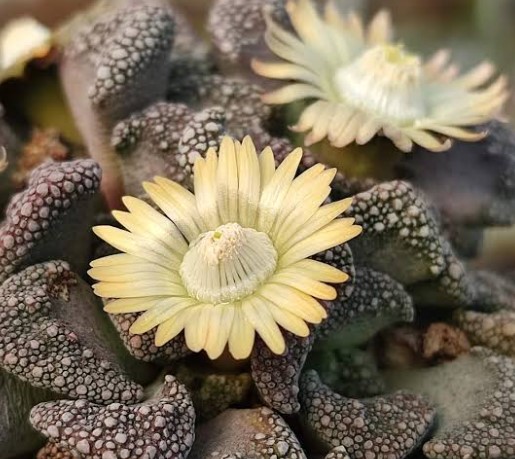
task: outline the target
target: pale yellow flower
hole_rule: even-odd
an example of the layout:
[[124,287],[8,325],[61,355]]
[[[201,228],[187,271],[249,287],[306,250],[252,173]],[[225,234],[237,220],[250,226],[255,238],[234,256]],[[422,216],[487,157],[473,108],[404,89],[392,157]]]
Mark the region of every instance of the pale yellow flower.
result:
[[289,0],[285,6],[296,34],[287,31],[267,17],[266,41],[269,47],[283,62],[252,62],[255,72],[266,77],[290,81],[287,85],[264,96],[264,101],[271,104],[283,104],[305,99],[313,101],[303,112],[294,130],[308,133],[305,139],[306,146],[327,138],[334,147],[343,147],[353,142],[364,144],[377,134],[389,137],[400,150],[410,151],[415,143],[433,151],[441,151],[451,147],[450,137],[468,141],[478,140],[485,135],[463,128],[486,122],[496,115],[507,97],[506,80],[503,76],[488,84],[496,71],[492,64],[484,62],[460,77],[455,66],[448,63],[450,54],[446,51],[439,51],[425,64],[419,56],[410,53],[401,45],[392,42],[392,30],[389,16],[385,11],[378,13],[366,29],[357,15],[342,16],[332,1],[327,3],[323,19],[310,0]]
[[16,77],[22,75],[26,64],[30,59],[43,57],[47,55],[51,48],[51,31],[31,17],[21,17],[10,22],[0,30],[0,82],[10,77]]
[[194,194],[168,179],[156,177],[154,182],[143,183],[145,190],[162,213],[141,200],[130,197],[123,198],[128,212],[116,211],[112,214],[127,230],[106,226],[94,227],[95,233],[122,253],[95,260],[89,273],[98,282],[93,288],[100,297],[117,299],[107,304],[105,310],[112,314],[142,312],[129,331],[140,335],[156,327],[156,346],[164,345],[184,330],[187,346],[194,351],[205,350],[211,359],[219,357],[228,343],[229,352],[237,359],[247,358],[252,350],[256,331],[275,354],[285,352],[285,342],[280,327],[302,337],[309,334],[308,324],[319,324],[327,315],[318,300],[335,300],[337,290],[326,283],[340,283],[348,280],[348,274],[308,257],[343,243],[359,234],[361,229],[352,218],[336,218],[351,204],[351,199],[324,204],[336,171],[317,164],[294,178],[302,155],[301,149],[294,150],[276,169],[272,150],[268,147],[259,156],[250,138],[245,138],[241,144],[226,136],[217,155],[214,149],[208,150],[205,159],[197,158],[194,169]]

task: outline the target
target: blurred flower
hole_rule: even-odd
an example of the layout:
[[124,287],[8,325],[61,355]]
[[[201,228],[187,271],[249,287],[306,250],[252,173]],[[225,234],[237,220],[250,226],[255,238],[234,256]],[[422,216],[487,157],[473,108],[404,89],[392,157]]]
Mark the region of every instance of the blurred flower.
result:
[[460,77],[455,66],[448,63],[449,55],[447,51],[440,51],[424,64],[419,56],[409,53],[402,45],[392,42],[392,30],[389,14],[383,11],[378,13],[366,30],[360,18],[353,14],[344,17],[331,0],[327,3],[323,19],[310,0],[289,0],[286,7],[296,35],[284,29],[268,17],[265,39],[270,49],[285,62],[253,62],[254,71],[262,76],[290,81],[287,85],[264,96],[265,103],[284,104],[303,99],[315,100],[303,112],[293,131],[309,132],[305,139],[306,146],[327,138],[334,147],[343,147],[354,141],[359,144],[365,144],[378,133],[389,137],[401,151],[410,151],[414,143],[434,151],[441,151],[449,148],[451,144],[449,137],[469,141],[476,141],[485,135],[463,128],[486,122],[498,112],[507,97],[506,80],[503,75],[488,85],[496,69],[485,61]]
[[336,218],[351,204],[351,198],[323,205],[330,192],[330,185],[336,171],[317,164],[294,179],[303,152],[299,148],[290,153],[276,170],[273,152],[268,146],[259,156],[249,136],[240,143],[225,136],[218,154],[210,148],[204,158],[197,159],[194,169],[195,195],[170,180],[157,177],[153,183],[144,183],[145,191],[165,215],[139,199],[127,197],[123,200],[129,212],[114,211],[113,215],[128,231],[106,226],[94,227],[95,233],[122,253],[92,261],[91,278],[101,281],[94,286],[96,294],[105,298],[118,298],[105,306],[108,313],[144,312],[132,325],[131,332],[141,334],[156,327],[156,346],[164,345],[184,330],[187,346],[195,352],[205,349],[211,359],[219,357],[228,343],[230,353],[237,359],[247,358],[252,350],[256,331],[275,354],[285,352],[285,341],[279,326],[299,336],[308,336],[310,331],[306,323],[318,324],[326,317],[326,311],[317,300],[333,300],[337,290],[326,283],[341,283],[348,279],[348,274],[308,257],[345,242],[359,234],[361,229],[352,218]]
[[30,59],[44,57],[48,54],[51,48],[51,31],[32,18],[28,17],[23,17],[9,22],[0,32],[0,81],[12,77],[20,76],[23,72],[25,65]]

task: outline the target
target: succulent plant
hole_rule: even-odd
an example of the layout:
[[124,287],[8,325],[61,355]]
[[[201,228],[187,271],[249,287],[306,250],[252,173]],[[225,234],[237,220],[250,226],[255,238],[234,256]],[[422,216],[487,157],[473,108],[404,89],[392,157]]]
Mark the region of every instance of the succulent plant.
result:
[[139,5],[124,10],[120,13],[113,12],[101,17],[94,24],[84,27],[66,46],[60,66],[61,80],[72,112],[89,150],[97,158],[104,171],[105,177],[103,184],[106,198],[111,207],[118,205],[123,188],[118,171],[116,155],[112,151],[109,142],[110,133],[116,122],[143,108],[149,103],[163,96],[165,92],[169,62],[167,58],[172,46],[174,22],[168,10],[157,6]]
[[[0,231],[0,449],[6,459],[24,454],[41,459],[189,458],[262,459],[402,459],[410,457],[477,459],[512,457],[515,453],[515,399],[513,387],[515,348],[515,287],[509,277],[473,263],[485,228],[515,222],[515,190],[513,183],[515,145],[510,127],[490,118],[505,97],[504,80],[475,92],[494,72],[487,64],[456,80],[441,53],[422,69],[419,59],[390,44],[389,15],[380,13],[366,31],[357,15],[341,16],[330,2],[324,22],[310,0],[266,1],[215,0],[209,15],[209,47],[193,35],[183,16],[159,0],[103,7],[67,28],[68,40],[60,41],[59,78],[90,158],[79,158],[74,146],[67,155],[49,155],[47,142],[38,143],[37,162],[24,161],[23,153],[35,141],[0,121],[0,160],[9,160],[0,180],[0,201],[9,199]],[[412,103],[410,93],[398,89],[397,76],[406,77],[423,97],[443,97],[441,107],[451,110],[436,123],[414,117],[408,125],[368,117],[366,107],[341,106],[304,86],[275,91],[266,80],[250,74],[250,61],[271,59],[267,44],[278,56],[295,64],[252,64],[257,73],[319,85],[312,77],[335,69],[340,83],[375,56],[376,81],[396,86],[382,108],[413,115],[399,99]],[[356,140],[359,144],[377,134],[390,137],[399,148],[414,152],[396,160],[388,178],[327,168],[317,148],[301,150],[288,129],[290,112],[267,105],[298,97],[315,97],[298,122],[311,130],[307,144],[327,136],[337,146]],[[322,104],[333,110],[355,110],[351,128],[336,117],[316,112]],[[23,191],[13,194],[15,164],[28,174]],[[436,80],[413,81],[413,75],[432,68]],[[293,50],[306,49],[305,59],[321,65],[313,70]],[[401,64],[400,74],[379,74],[392,64]],[[341,59],[347,45],[356,62]],[[366,81],[352,87],[368,92]],[[430,150],[451,148],[437,155]]]

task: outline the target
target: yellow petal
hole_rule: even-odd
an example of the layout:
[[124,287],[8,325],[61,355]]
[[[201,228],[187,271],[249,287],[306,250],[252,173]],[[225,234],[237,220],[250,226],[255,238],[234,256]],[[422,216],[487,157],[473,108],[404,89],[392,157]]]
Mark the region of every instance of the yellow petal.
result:
[[330,140],[331,144],[336,147],[342,148],[355,141],[358,132],[361,126],[364,122],[364,116],[359,112],[355,112],[353,116],[351,116],[343,130],[338,133],[339,134]]
[[219,158],[217,172],[217,199],[218,209],[221,221],[225,223],[237,221],[238,215],[238,179],[236,155],[240,153],[241,145],[230,137],[225,136],[221,143],[219,151]]
[[435,136],[428,133],[422,130],[405,128],[401,131],[417,144],[429,150],[437,152],[448,150],[451,147],[452,143],[449,139],[440,140]]
[[377,120],[373,119],[368,119],[361,125],[356,135],[356,139],[355,140],[358,145],[363,145],[370,141],[377,133],[381,129],[381,124]]
[[201,233],[203,224],[199,224],[200,217],[196,208],[196,202],[194,196],[186,190],[181,187],[177,188],[172,186],[170,181],[166,182],[159,180],[159,183],[144,182],[143,186],[145,190],[151,198],[175,224],[189,243],[193,240]]
[[147,264],[147,262],[149,266],[155,266],[155,263],[148,263],[145,259],[129,254],[123,253],[116,254],[107,256],[96,259],[90,262],[90,266],[93,268],[108,267],[118,267],[124,265],[129,265],[134,264],[138,265],[143,264]]
[[282,284],[267,284],[258,291],[259,296],[263,297],[264,299],[310,323],[320,323],[323,319],[327,317],[327,313],[320,303],[312,297],[292,287]]
[[302,67],[312,68],[316,69],[320,67],[312,64],[323,64],[323,58],[314,50],[307,46],[295,35],[285,30],[272,20],[269,14],[265,14],[265,20],[267,25],[267,29],[264,35],[265,42],[272,51],[278,56],[286,60],[296,64]]
[[345,220],[337,219],[315,233],[291,247],[285,254],[280,257],[279,264],[282,268],[288,266],[298,261],[346,242],[360,234],[363,229],[358,225],[349,226]]
[[336,169],[330,169],[323,172],[300,190],[295,190],[291,193],[295,185],[295,180],[290,190],[282,205],[282,207],[271,231],[272,238],[276,241],[276,247],[280,250],[280,241],[284,239],[283,233],[297,232],[302,229],[304,225],[317,211],[330,194],[331,190],[329,185],[336,173]]
[[96,295],[106,298],[140,298],[148,296],[160,296],[171,295],[178,296],[188,294],[182,284],[158,280],[141,280],[143,281],[121,282],[101,282],[94,285],[94,290]]
[[157,329],[155,337],[155,345],[158,347],[162,346],[166,344],[173,339],[182,332],[186,323],[190,318],[190,310],[182,310],[175,315],[171,318],[160,324]]
[[333,44],[330,40],[327,32],[327,28],[322,21],[311,0],[301,0],[291,1],[286,2],[286,10],[295,30],[303,42],[309,45],[310,48],[316,50],[318,56],[322,56],[330,61],[334,56],[332,52]]
[[296,132],[304,132],[310,129],[312,129],[315,123],[322,115],[327,109],[328,103],[324,101],[316,101],[304,109],[301,114],[300,118],[296,125],[292,126],[291,129]]
[[164,267],[178,268],[178,261],[163,254],[162,246],[154,240],[145,238],[117,228],[109,226],[97,226],[92,229],[96,235],[115,248],[119,250],[154,263],[156,263]]
[[173,222],[142,200],[130,196],[126,196],[122,198],[124,204],[131,213],[138,216],[138,221],[150,232],[169,246],[174,251],[184,254],[188,250],[188,246],[183,236]]
[[[328,175],[325,170],[325,166],[321,164],[317,164],[303,172],[297,177],[293,181],[283,201],[280,213],[276,221],[277,225],[280,221],[284,221],[293,210],[295,210],[298,204],[304,201],[305,197],[311,193],[313,187],[318,189],[327,187],[332,180],[336,170],[334,169],[334,173],[329,172]],[[325,171],[326,174],[322,175]]]
[[179,264],[182,257],[182,254],[174,248],[173,239],[167,234],[162,233],[158,226],[155,227],[146,219],[137,215],[126,212],[114,210],[112,213],[116,220],[122,224],[130,232],[147,240],[152,240],[156,247],[160,247],[162,253]]
[[248,136],[243,139],[241,151],[237,158],[238,162],[238,212],[240,224],[245,227],[253,227],[256,222],[260,197],[260,167],[258,157],[252,140]]
[[199,352],[204,348],[209,330],[209,322],[212,305],[202,304],[191,308],[190,309],[190,318],[185,325],[185,338],[188,348],[194,352]]
[[456,79],[454,83],[457,84],[466,89],[473,89],[484,84],[495,74],[496,68],[492,63],[485,61],[480,64],[472,69],[468,72]]
[[304,140],[304,145],[309,146],[318,142],[328,135],[330,123],[333,118],[338,111],[339,107],[332,103],[324,104],[323,111],[320,112],[318,117],[315,121],[312,129],[309,133]]
[[235,314],[231,331],[229,337],[229,350],[232,356],[236,359],[246,359],[250,354],[254,344],[255,334],[255,330],[245,316],[241,308],[241,304],[235,306]]
[[310,332],[309,328],[304,321],[297,316],[293,314],[282,308],[277,307],[273,304],[270,304],[269,309],[274,319],[281,327],[290,332],[296,335],[301,337],[305,337],[309,336]]
[[346,27],[349,31],[351,33],[360,41],[365,41],[365,32],[363,22],[359,16],[352,10],[347,16],[347,21]]
[[431,124],[427,124],[424,128],[434,132],[462,140],[475,142],[481,140],[487,135],[486,131],[477,132],[460,128],[459,127],[439,125]]
[[437,77],[448,63],[450,59],[451,55],[449,49],[441,49],[434,53],[430,59],[426,62],[424,66],[424,70],[427,75],[432,78],[437,78]]
[[338,7],[334,0],[328,0],[325,4],[324,14],[324,18],[327,23],[333,26],[337,29],[346,29],[347,25],[345,20],[340,12]]
[[[310,236],[333,221],[347,209],[352,204],[352,198],[347,198],[323,206],[304,224],[303,228],[297,231],[296,232],[294,227],[283,230],[277,243],[277,247],[280,254],[284,254],[289,249],[299,242]],[[354,223],[354,219],[350,218],[343,218],[339,220],[350,226]]]
[[308,197],[312,194],[314,190],[325,190],[329,185],[333,179],[336,173],[336,169],[325,170],[325,167],[321,164],[316,164],[302,173],[294,179],[286,196],[283,202],[281,210],[274,226],[285,220],[292,211],[296,210],[299,204],[304,204]]
[[245,316],[249,322],[254,328],[272,352],[279,355],[285,352],[286,348],[284,338],[272,315],[268,309],[268,302],[261,298],[255,296],[246,298],[242,302],[242,309]]
[[339,104],[335,106],[335,110],[333,110],[331,118],[329,122],[328,131],[327,135],[330,142],[334,139],[338,137],[339,133],[344,129],[345,129],[348,123],[355,113],[354,107],[345,106],[344,104]]
[[324,300],[334,300],[337,295],[335,288],[320,282],[299,272],[298,272],[293,268],[289,270],[287,269],[280,271],[270,278],[268,282],[276,284],[283,284],[297,289],[313,297]]
[[201,156],[195,161],[194,170],[194,184],[196,204],[198,211],[205,224],[208,228],[213,229],[221,225],[220,217],[218,212],[217,199],[217,175],[218,159],[214,149],[210,148],[207,152],[205,161]]
[[290,84],[281,88],[263,95],[262,100],[268,104],[284,104],[303,99],[312,97],[315,98],[325,98],[324,93],[316,87],[309,84],[301,83],[297,83],[295,84]]
[[95,280],[109,282],[134,282],[146,280],[153,280],[170,281],[176,283],[181,282],[179,274],[154,263],[143,262],[138,264],[128,264],[116,266],[100,267],[93,268],[88,271],[88,275]]
[[228,341],[230,332],[233,325],[234,313],[234,306],[230,305],[216,305],[210,309],[209,327],[205,345],[205,349],[210,359],[216,359],[223,353]]
[[168,297],[141,315],[132,325],[130,329],[130,333],[140,334],[148,331],[160,324],[166,322],[180,312],[197,304],[196,300],[190,298],[180,297]]
[[260,191],[261,193],[268,184],[272,178],[275,172],[275,163],[274,154],[270,147],[266,147],[259,156],[260,174]]
[[404,152],[411,152],[413,145],[413,141],[404,131],[389,125],[385,125],[383,128],[383,132],[384,136],[390,138],[398,149]]
[[319,76],[306,67],[302,67],[296,64],[271,62],[263,62],[256,59],[251,60],[251,68],[258,74],[265,77],[279,79],[292,79],[309,83],[316,85],[319,81]]
[[302,155],[302,150],[298,148],[288,155],[280,165],[269,182],[266,186],[262,193],[259,205],[258,225],[258,230],[266,233],[270,230],[281,207],[283,201],[287,194],[300,162]]
[[381,10],[374,16],[370,23],[368,27],[367,36],[367,40],[369,44],[373,45],[377,45],[385,43],[391,42],[393,38],[393,30],[391,21],[391,17],[390,13],[386,10]]
[[159,296],[149,296],[151,297],[137,298],[129,298],[119,299],[112,301],[105,305],[104,311],[111,314],[118,314],[127,313],[142,312],[147,310],[159,303],[167,297]]
[[349,277],[348,274],[328,264],[311,259],[304,259],[290,266],[291,269],[297,270],[310,276],[311,278],[316,279],[322,282],[335,283],[341,283],[347,281]]

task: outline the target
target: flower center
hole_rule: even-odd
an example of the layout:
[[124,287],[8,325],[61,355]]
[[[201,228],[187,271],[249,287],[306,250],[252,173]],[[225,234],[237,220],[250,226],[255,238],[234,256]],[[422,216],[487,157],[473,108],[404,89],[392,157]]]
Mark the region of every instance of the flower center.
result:
[[405,51],[402,45],[390,45],[379,45],[367,50],[351,63],[338,69],[334,77],[336,88],[343,100],[368,113],[379,118],[393,119],[398,122],[408,122],[424,116],[425,110],[421,89],[421,82],[423,71],[420,59],[416,56]]
[[277,253],[268,235],[250,228],[244,228],[236,223],[227,223],[212,231],[205,232],[192,242],[181,264],[180,271],[185,287],[191,296],[202,302],[216,304],[236,301],[253,293],[275,270],[277,262]]

